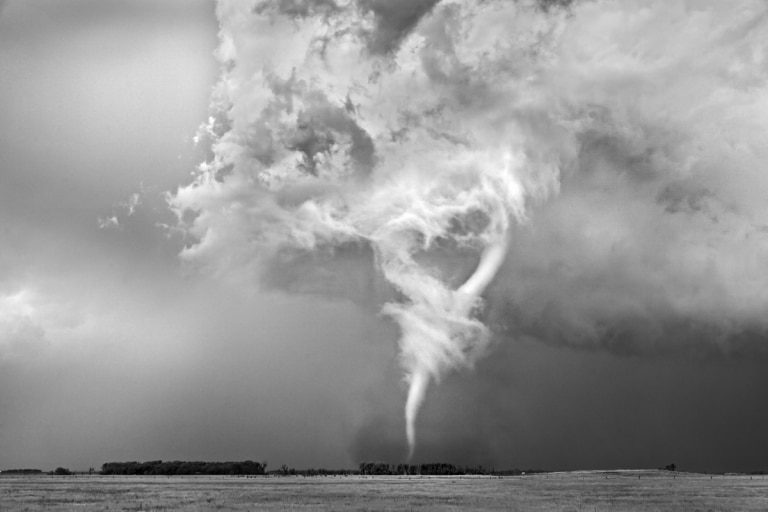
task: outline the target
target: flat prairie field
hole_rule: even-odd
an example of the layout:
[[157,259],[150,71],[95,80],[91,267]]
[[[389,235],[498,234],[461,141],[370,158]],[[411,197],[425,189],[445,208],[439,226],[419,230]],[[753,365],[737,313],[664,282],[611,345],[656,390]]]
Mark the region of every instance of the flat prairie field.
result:
[[211,510],[234,511],[440,511],[461,510],[484,511],[658,511],[679,510],[702,511],[768,511],[768,476],[709,475],[655,471],[607,471],[565,472],[504,477],[470,476],[447,477],[391,476],[282,477],[192,476],[0,476],[0,510],[4,512],[47,510],[52,511],[206,511]]

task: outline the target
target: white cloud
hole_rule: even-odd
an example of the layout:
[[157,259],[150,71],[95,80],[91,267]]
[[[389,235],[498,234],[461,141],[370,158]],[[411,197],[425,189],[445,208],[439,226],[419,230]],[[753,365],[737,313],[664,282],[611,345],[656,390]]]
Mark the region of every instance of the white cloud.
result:
[[14,363],[23,362],[38,355],[47,343],[45,330],[37,318],[37,312],[34,302],[34,295],[30,290],[22,289],[12,294],[0,295],[0,364],[10,362]]

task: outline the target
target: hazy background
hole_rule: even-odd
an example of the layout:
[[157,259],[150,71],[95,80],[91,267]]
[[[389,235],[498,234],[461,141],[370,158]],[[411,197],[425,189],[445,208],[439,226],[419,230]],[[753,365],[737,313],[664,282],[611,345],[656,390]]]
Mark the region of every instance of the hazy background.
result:
[[[347,299],[352,293],[324,296],[279,292],[256,283],[238,283],[185,268],[177,257],[185,241],[162,225],[174,223],[162,195],[190,182],[193,169],[206,155],[192,141],[199,125],[207,119],[210,94],[220,72],[212,53],[218,44],[214,6],[208,1],[7,0],[0,8],[0,468],[83,469],[109,461],[162,459],[267,460],[270,467],[348,467],[373,458],[399,463],[406,453],[402,414],[405,390],[397,360],[396,328],[378,313],[378,305]],[[572,205],[591,201],[587,190],[601,179],[598,171],[584,179],[563,180],[561,206],[540,206],[540,231],[555,235],[539,238],[521,229],[515,246],[522,257],[503,268],[488,317],[496,336],[490,354],[472,371],[451,374],[431,391],[419,420],[418,461],[443,461],[484,466],[559,469],[663,466],[673,462],[682,470],[768,470],[766,334],[760,323],[734,329],[736,342],[719,332],[700,349],[685,349],[709,331],[687,318],[668,318],[664,306],[624,320],[597,343],[564,334],[569,301],[590,295],[569,278],[548,273],[552,288],[567,290],[535,319],[509,305],[505,276],[537,276],[523,265],[558,250],[565,235],[553,228],[582,210]],[[588,268],[583,286],[590,289],[602,264],[583,251],[573,264]],[[669,349],[658,339],[675,335],[679,342]],[[655,322],[658,340],[642,329]],[[539,300],[542,287],[530,286],[530,296]],[[653,337],[649,347],[636,339]],[[349,265],[365,265],[365,255]],[[754,87],[766,87],[761,75]],[[642,229],[653,231],[652,219]]]

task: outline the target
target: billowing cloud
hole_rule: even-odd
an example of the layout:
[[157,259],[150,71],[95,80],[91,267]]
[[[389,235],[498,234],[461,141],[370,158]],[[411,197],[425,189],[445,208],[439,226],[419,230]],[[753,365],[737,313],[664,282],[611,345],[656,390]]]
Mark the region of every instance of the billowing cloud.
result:
[[368,298],[399,325],[401,360],[410,388],[407,408],[409,441],[413,450],[413,425],[428,383],[452,368],[473,365],[494,337],[638,354],[765,354],[767,292],[764,265],[768,258],[768,212],[765,202],[768,115],[766,63],[768,11],[762,2],[610,1],[558,2],[342,2],[221,2],[217,5],[224,72],[214,94],[215,111],[205,131],[211,142],[211,159],[201,166],[196,181],[170,198],[191,241],[181,255],[188,261],[239,282],[258,282],[285,290]]

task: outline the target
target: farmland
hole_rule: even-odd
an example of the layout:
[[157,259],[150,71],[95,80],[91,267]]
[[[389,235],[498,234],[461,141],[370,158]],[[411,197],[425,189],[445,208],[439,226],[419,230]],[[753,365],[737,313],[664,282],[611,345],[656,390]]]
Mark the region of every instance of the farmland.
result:
[[0,476],[0,511],[85,511],[108,510],[202,511],[207,510],[237,511],[380,510],[384,511],[501,510],[546,510],[579,511],[620,510],[641,511],[666,510],[768,510],[768,476],[714,475],[627,470],[552,473],[509,477],[365,477],[361,476],[331,477],[257,477],[197,476],[177,477],[155,476]]

